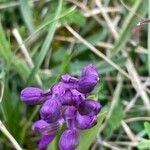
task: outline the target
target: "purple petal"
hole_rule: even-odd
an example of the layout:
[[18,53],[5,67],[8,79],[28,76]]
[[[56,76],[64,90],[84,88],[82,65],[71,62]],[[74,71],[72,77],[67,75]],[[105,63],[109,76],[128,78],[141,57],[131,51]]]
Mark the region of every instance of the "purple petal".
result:
[[86,66],[82,71],[82,76],[93,76],[93,75],[97,77],[99,76],[97,71],[94,65],[92,64],[90,64]]
[[49,100],[46,101],[41,108],[40,113],[42,119],[45,120],[50,123],[56,122],[59,118],[60,116],[61,105],[59,101],[58,102],[57,97],[53,98]]
[[49,125],[46,121],[43,120],[40,120],[36,121],[34,124],[33,122],[32,129],[33,131],[37,131],[41,133],[42,133],[43,129],[47,128]]
[[77,106],[85,99],[85,95],[81,93],[75,89],[73,89],[71,90],[72,94],[72,100],[73,98],[76,102],[76,106]]
[[73,99],[73,95],[71,91],[70,90],[66,90],[64,94],[58,98],[60,99],[62,105],[75,105],[75,100]]
[[66,90],[66,92],[64,93],[65,94],[60,97],[60,102],[61,100],[62,105],[66,105],[78,107],[78,106],[85,98],[84,94],[81,93],[74,89],[70,89],[72,90]]
[[66,88],[66,84],[61,82],[62,83],[55,84],[52,88],[52,94],[56,94],[57,96],[57,94],[61,95],[65,93]]
[[97,76],[92,75],[90,76],[84,76],[79,79],[77,89],[78,91],[85,94],[86,93],[88,93],[92,91],[98,82],[98,80],[99,80]]
[[58,95],[62,96],[65,92],[66,90],[70,89],[75,88],[76,84],[72,83],[68,83],[70,84],[61,82],[57,84],[55,84],[52,88],[52,94],[57,95]]
[[24,89],[21,91],[21,100],[27,104],[30,105],[34,105],[43,103],[45,100],[43,96],[44,93],[43,90],[40,89],[35,87],[28,87]]
[[56,135],[43,135],[38,145],[39,149],[44,149],[52,142]]
[[79,106],[78,109],[79,113],[82,115],[87,115],[91,116],[96,115],[100,112],[102,105],[101,107],[100,103],[94,100],[84,100],[86,101],[82,101]]
[[63,113],[64,118],[67,119],[74,119],[76,117],[77,109],[73,106],[67,106]]
[[73,77],[72,76],[68,74],[65,74],[61,76],[61,80],[66,83],[75,83],[79,80],[77,78]]
[[77,127],[80,129],[88,129],[92,127],[97,124],[97,117],[95,116],[87,116],[85,115],[83,116],[78,113],[77,116]]
[[60,150],[75,150],[75,148],[79,145],[80,139],[79,131],[75,129],[71,129],[73,130],[68,130],[64,131],[60,138],[59,145]]
[[32,129],[33,131],[37,131],[41,133],[43,135],[47,135],[51,134],[52,135],[57,133],[60,127],[60,126],[59,122],[51,123],[50,124],[43,120],[39,120],[37,121],[32,125]]
[[72,129],[76,127],[76,119],[77,109],[73,106],[66,106],[64,107],[63,108],[62,115],[64,119],[66,122],[66,124],[67,128],[71,128]]

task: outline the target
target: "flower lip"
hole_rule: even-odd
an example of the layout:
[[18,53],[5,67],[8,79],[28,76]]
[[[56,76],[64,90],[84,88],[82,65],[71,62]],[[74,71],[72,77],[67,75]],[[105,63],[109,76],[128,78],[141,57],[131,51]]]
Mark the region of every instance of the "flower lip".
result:
[[75,100],[77,105],[78,105],[86,98],[84,94],[82,93],[81,93],[75,89],[73,89],[71,90],[72,94],[73,97],[71,97]]
[[92,127],[97,124],[97,118],[98,117],[94,116],[80,115],[78,112],[77,117],[77,127],[80,129],[88,129]]
[[66,119],[74,119],[76,117],[77,109],[73,106],[67,106],[69,107],[65,107],[67,108],[65,109],[63,115],[65,120]]
[[53,97],[55,98],[50,99],[45,102],[41,108],[40,113],[42,119],[48,121],[46,122],[52,123],[56,121],[60,118],[60,115],[61,105],[57,98],[58,97]]
[[24,89],[21,91],[21,100],[27,104],[30,105],[34,105],[43,103],[45,100],[43,95],[44,93],[44,91],[39,88],[33,87],[28,87]]
[[49,125],[46,121],[42,120],[40,120],[36,121],[32,126],[32,130],[34,131],[37,131],[41,133],[42,133],[42,132],[45,128],[49,126]]
[[87,100],[81,102],[78,108],[79,113],[82,115],[87,115],[92,116],[96,115],[100,112],[101,108],[102,107],[100,103],[94,100],[87,99]]
[[42,135],[42,137],[38,145],[39,149],[42,150],[44,149],[52,142],[56,135],[55,134],[53,135]]
[[69,130],[65,130],[61,136],[60,138],[59,145],[60,150],[75,150],[76,148],[79,144],[80,138],[79,131],[75,129],[67,129]]
[[47,122],[43,120],[39,120],[37,121],[32,125],[32,129],[33,131],[37,131],[41,133],[43,135],[50,135],[48,134],[52,135],[57,133],[60,127],[60,123],[58,121],[53,123],[47,123]]
[[72,98],[73,96],[72,92],[68,89],[67,89],[62,96],[59,97],[60,100],[62,105],[75,105],[75,100]]
[[63,113],[63,116],[66,122],[66,124],[67,128],[72,129],[76,128],[76,120],[77,112],[77,108],[76,108],[73,106],[70,106],[66,107],[66,108]]
[[94,88],[98,82],[98,80],[99,80],[97,76],[91,75],[93,76],[85,76],[80,78],[78,83],[77,90],[82,93],[87,94],[85,93],[90,93]]

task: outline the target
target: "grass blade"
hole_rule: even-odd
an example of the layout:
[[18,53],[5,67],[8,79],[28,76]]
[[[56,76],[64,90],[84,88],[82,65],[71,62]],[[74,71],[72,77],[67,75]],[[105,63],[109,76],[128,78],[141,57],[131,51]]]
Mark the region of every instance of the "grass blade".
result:
[[5,136],[9,139],[16,149],[17,150],[22,150],[22,149],[15,139],[14,138],[9,132],[0,120],[0,129]]
[[8,66],[16,70],[20,75],[26,79],[28,77],[29,73],[29,69],[25,62],[23,60],[16,57],[11,50],[10,44],[9,44],[8,40],[7,40],[2,26],[0,22],[0,56],[6,61]]
[[132,12],[129,13],[129,16],[128,14],[124,22],[122,27],[121,28],[121,33],[120,33],[118,38],[115,43],[113,49],[112,48],[111,52],[113,56],[122,49],[127,42],[131,33],[133,32],[131,32],[133,28],[134,27],[135,27],[139,19],[138,19],[136,15],[135,17],[135,13],[140,14],[138,15],[143,16],[145,15],[147,11],[146,9],[147,5],[147,1],[136,0],[132,9]]
[[27,0],[20,0],[20,7],[22,15],[23,18],[26,25],[30,32],[33,32],[34,31],[34,27],[32,19],[32,13],[29,5],[29,1]]
[[35,66],[32,71],[30,75],[27,83],[29,83],[35,75],[40,67],[50,47],[51,43],[53,39],[54,34],[56,30],[58,21],[57,18],[59,17],[62,7],[62,0],[59,0],[59,3],[57,8],[55,17],[56,21],[55,21],[51,24],[50,24],[47,37],[46,38],[40,51],[38,56],[36,60],[37,60],[35,64]]

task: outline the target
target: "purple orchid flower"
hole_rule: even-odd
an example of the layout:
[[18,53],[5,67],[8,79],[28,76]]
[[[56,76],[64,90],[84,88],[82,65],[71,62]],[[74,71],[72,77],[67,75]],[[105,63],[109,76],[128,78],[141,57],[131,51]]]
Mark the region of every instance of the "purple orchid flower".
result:
[[93,66],[95,65],[90,64],[84,68],[82,72],[82,75],[79,79],[77,89],[79,92],[86,94],[86,93],[90,93],[94,88],[97,84],[99,80],[99,76],[97,71],[95,67]]
[[49,98],[49,96],[51,92],[52,91],[45,92],[41,89],[40,88],[32,87],[28,87],[26,88],[25,88],[21,91],[21,95],[20,96],[21,100],[28,105],[36,105],[43,104],[46,100],[48,96]]
[[95,87],[99,80],[99,76],[97,71],[95,67],[91,64],[87,65],[82,71],[81,77],[77,78],[67,74],[61,76],[61,82],[53,86],[48,92],[44,92],[41,88],[29,87],[22,90],[21,95],[21,100],[28,105],[32,105],[41,104],[40,115],[41,119],[32,124],[32,130],[41,133],[41,139],[38,145],[39,149],[45,149],[53,140],[61,128],[61,126],[66,122],[66,130],[62,134],[59,141],[59,150],[72,150],[76,149],[80,142],[80,130],[83,130],[91,128],[97,123],[97,116],[100,111],[102,107],[99,102],[87,98],[87,97]]
[[42,136],[42,137],[38,145],[39,149],[43,149],[47,147],[49,144],[50,143],[51,143],[57,134],[63,122],[62,118],[61,120],[60,118],[58,121],[51,123],[47,123],[47,122],[43,120],[39,120],[35,122],[32,126],[32,130],[35,131],[39,132]]
[[65,130],[62,135],[59,142],[59,146],[60,150],[74,150],[79,145],[80,139],[79,131],[75,129],[67,129],[69,130]]

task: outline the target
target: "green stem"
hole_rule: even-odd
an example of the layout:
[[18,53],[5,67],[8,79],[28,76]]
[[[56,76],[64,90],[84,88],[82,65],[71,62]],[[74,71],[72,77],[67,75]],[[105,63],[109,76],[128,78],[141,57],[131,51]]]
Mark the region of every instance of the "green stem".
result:
[[55,147],[54,145],[54,150],[58,150],[59,148],[58,144],[59,142],[60,137],[64,131],[66,127],[64,123],[63,126],[62,126],[60,131],[58,133],[55,139],[55,144],[54,142]]
[[40,106],[36,106],[36,107],[31,115],[29,119],[24,126],[22,131],[21,134],[21,144],[25,143],[24,142],[25,137],[27,132],[26,132],[28,128],[29,128],[32,123],[32,121],[39,111]]

